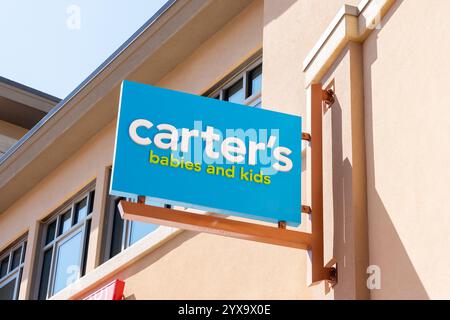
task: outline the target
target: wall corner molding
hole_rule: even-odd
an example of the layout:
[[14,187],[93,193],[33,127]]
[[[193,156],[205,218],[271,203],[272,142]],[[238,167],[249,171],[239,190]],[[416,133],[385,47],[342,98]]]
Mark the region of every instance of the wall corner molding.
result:
[[358,6],[344,5],[338,12],[309,53],[307,55],[303,62],[302,69],[305,74],[305,86],[308,87],[312,84],[320,80],[342,51],[347,44],[351,41],[362,43],[379,24],[396,0],[362,0]]

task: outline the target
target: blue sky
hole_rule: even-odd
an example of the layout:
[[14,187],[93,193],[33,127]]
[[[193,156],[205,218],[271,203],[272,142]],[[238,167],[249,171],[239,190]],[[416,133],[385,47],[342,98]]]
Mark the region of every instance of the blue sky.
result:
[[167,1],[165,0],[0,0],[0,75],[63,99],[143,24]]

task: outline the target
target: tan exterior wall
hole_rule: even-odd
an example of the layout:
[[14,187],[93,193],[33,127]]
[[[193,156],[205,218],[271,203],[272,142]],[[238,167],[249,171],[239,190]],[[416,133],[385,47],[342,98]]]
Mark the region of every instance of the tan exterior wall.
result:
[[335,261],[338,268],[338,283],[334,288],[334,299],[369,299],[369,292],[366,286],[366,269],[368,265],[366,192],[364,130],[363,122],[364,118],[362,75],[362,49],[360,44],[350,43],[343,51],[322,80],[326,87],[331,87],[335,90],[336,100],[332,107],[323,111],[324,205],[324,227],[325,263]]
[[[291,299],[448,298],[448,280],[444,280],[450,261],[446,248],[450,226],[445,198],[448,193],[450,150],[445,148],[450,132],[440,119],[449,118],[445,87],[441,88],[449,72],[446,55],[450,47],[435,30],[448,23],[445,15],[450,5],[439,0],[425,1],[398,1],[382,22],[382,29],[374,31],[363,43],[349,42],[319,81],[334,88],[337,100],[331,109],[324,110],[324,179],[325,263],[338,263],[338,284],[333,288],[323,285],[308,287],[307,267],[310,261],[304,251],[192,232],[173,233],[170,239],[116,268],[128,256],[125,252],[98,267],[107,184],[105,170],[112,162],[115,122],[111,122],[30,191],[0,215],[0,250],[28,231],[28,245],[20,295],[21,299],[30,297],[34,262],[39,249],[37,245],[39,222],[91,181],[96,180],[96,190],[87,263],[87,276],[79,282],[87,286],[61,293],[60,298],[80,298],[114,278],[125,280],[125,296],[129,299]],[[356,4],[360,1],[256,0],[155,84],[200,95],[263,47],[263,107],[304,116],[308,127],[308,90],[301,64],[343,3]],[[381,267],[381,289],[368,291],[366,269],[370,264]],[[134,245],[135,249],[146,244],[145,240]],[[306,190],[302,198],[307,199],[310,195]],[[304,230],[310,226],[305,217]],[[112,100],[112,92],[103,92]]]
[[321,1],[299,0],[265,0],[264,5],[264,58],[263,101],[265,108],[273,109],[288,113],[306,115],[306,94],[304,76],[302,72],[302,62],[343,4],[358,4],[360,0],[331,0]]
[[450,160],[450,132],[449,128],[450,111],[447,106],[450,94],[447,88],[450,68],[448,56],[450,42],[446,34],[450,33],[450,24],[446,13],[450,8],[450,2],[437,0],[426,1],[415,0],[411,1],[398,1],[382,21],[382,29],[374,31],[364,43],[364,72],[366,140],[367,148],[367,176],[370,252],[370,263],[381,267],[381,290],[372,290],[372,298],[450,298],[449,282],[450,256],[448,246],[450,238],[450,205],[448,201],[450,174],[448,167]]
[[174,69],[161,79],[157,84],[159,86],[190,93],[202,94],[226,76],[246,60],[262,48],[263,38],[263,12],[264,0],[255,0],[241,13],[227,24],[223,29],[215,34],[201,45],[198,49]]
[[298,287],[306,277],[304,268],[302,268],[298,250],[267,245],[240,240],[190,232],[183,233],[117,275],[119,279],[124,279],[126,283],[125,292],[126,299],[301,299],[306,297]]

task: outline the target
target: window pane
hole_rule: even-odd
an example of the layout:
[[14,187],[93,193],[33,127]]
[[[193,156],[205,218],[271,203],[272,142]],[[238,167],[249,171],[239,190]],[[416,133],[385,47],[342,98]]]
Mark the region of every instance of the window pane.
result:
[[14,294],[16,282],[16,278],[14,278],[0,288],[0,300],[13,300],[15,299]]
[[82,232],[80,231],[74,235],[68,240],[59,246],[57,254],[55,277],[54,287],[53,294],[58,292],[70,284],[78,279],[80,275],[80,265],[82,245]]
[[52,249],[48,249],[44,254],[43,259],[43,265],[42,269],[40,282],[39,289],[38,299],[42,300],[46,299],[49,277],[50,273],[50,269],[52,253]]
[[95,190],[94,190],[90,192],[89,209],[88,213],[91,213],[93,211],[93,207],[95,195]]
[[257,67],[250,72],[250,95],[252,95],[257,94],[261,92],[262,82],[262,65],[261,65]]
[[84,199],[77,203],[75,207],[75,224],[81,221],[87,216],[88,212],[87,202],[87,198],[84,198]]
[[21,255],[21,248],[19,248],[15,250],[12,255],[12,259],[11,270],[13,270],[20,265]]
[[[151,224],[135,221],[130,221],[130,236],[129,245],[133,244],[148,234],[152,232],[157,229],[160,225]],[[162,203],[154,201],[147,197],[145,199],[145,204],[147,205],[159,207],[168,207],[168,206]]]
[[3,259],[0,263],[0,278],[4,277],[8,272],[8,269],[9,255],[7,257]]
[[[91,222],[89,219],[86,223],[86,227],[84,233],[84,235],[88,235],[84,238],[86,239],[83,239],[84,243],[82,246],[86,251],[89,246],[89,239]],[[84,253],[83,258],[81,265],[82,267],[80,275],[81,276],[85,275],[85,271],[87,258],[87,254],[85,254]]]
[[71,228],[71,211],[69,210],[61,216],[61,217],[58,235],[60,235],[62,234]]
[[27,243],[25,242],[23,246],[23,250],[22,255],[21,262],[24,263],[26,251],[26,247]]
[[243,103],[245,99],[245,95],[243,85],[243,81],[242,79],[228,89],[227,92],[228,101],[230,102],[242,104]]
[[48,244],[54,240],[56,231],[56,219],[55,221],[48,225],[47,230],[46,239],[45,243]]
[[119,202],[122,199],[117,199],[113,204],[115,207],[113,219],[113,223],[111,240],[110,257],[111,258],[121,252],[122,248],[123,235],[124,221],[121,216],[117,206]]
[[164,204],[160,202],[154,201],[147,197],[145,199],[145,204],[150,206],[161,207],[165,207],[165,204]]
[[150,224],[145,223],[136,221],[133,221],[129,223],[131,223],[130,238],[129,245],[133,244],[148,234],[152,232],[158,228],[159,227],[158,225]]

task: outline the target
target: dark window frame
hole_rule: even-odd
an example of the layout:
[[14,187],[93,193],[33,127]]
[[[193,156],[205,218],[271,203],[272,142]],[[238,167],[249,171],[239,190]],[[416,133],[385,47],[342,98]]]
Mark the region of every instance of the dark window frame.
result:
[[[115,216],[116,207],[119,201],[126,198],[114,196],[107,194],[106,198],[105,219],[105,228],[104,232],[105,236],[104,239],[103,244],[102,262],[105,262],[113,257],[112,250],[112,244],[114,225],[116,214]],[[122,226],[121,243],[119,253],[126,249],[126,244],[128,236],[129,231],[127,226],[128,224],[124,221]]]
[[[13,281],[15,282],[14,289],[13,300],[17,300],[19,295],[22,276],[24,266],[25,262],[25,257],[27,241],[27,235],[24,235],[17,240],[12,244],[5,249],[0,253],[0,265],[8,256],[7,269],[6,274],[3,276],[0,275],[0,288],[5,287]],[[13,262],[13,254],[18,250],[20,250],[20,257],[19,264],[13,268],[12,264]]]
[[258,52],[239,67],[210,89],[204,93],[204,96],[225,101],[228,101],[228,90],[240,81],[243,81],[244,96],[245,100],[241,103],[250,106],[261,105],[261,94],[262,90],[256,93],[251,93],[251,78],[252,72],[261,67],[261,74],[263,74],[262,52]]
[[[82,242],[79,264],[80,269],[79,274],[80,279],[85,273],[86,262],[88,250],[93,208],[93,203],[95,200],[95,180],[81,190],[73,197],[67,201],[48,217],[41,222],[38,257],[37,268],[34,285],[34,295],[36,299],[47,299],[56,294],[55,289],[55,280],[58,263],[58,258],[59,248],[65,243],[81,232]],[[42,276],[44,269],[44,254],[51,250],[49,274],[46,287],[41,293],[41,286]],[[75,222],[77,205],[85,199],[87,200],[86,207],[87,212],[85,217],[81,220]],[[64,232],[60,234],[61,223],[62,217],[68,212],[70,212],[70,228]],[[56,221],[55,232],[52,240],[47,243],[47,233],[49,226]]]

